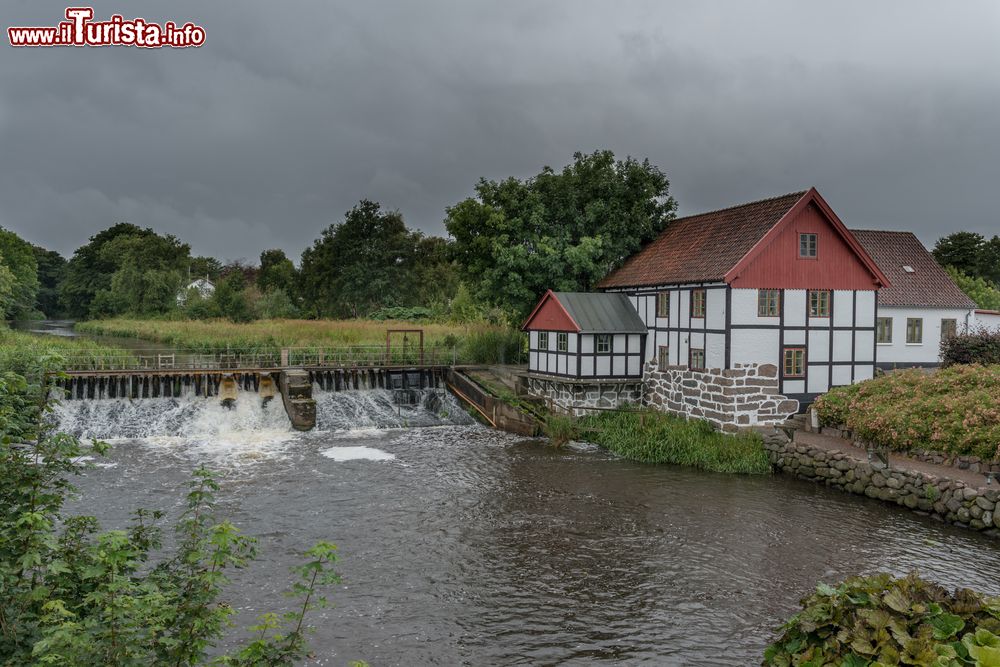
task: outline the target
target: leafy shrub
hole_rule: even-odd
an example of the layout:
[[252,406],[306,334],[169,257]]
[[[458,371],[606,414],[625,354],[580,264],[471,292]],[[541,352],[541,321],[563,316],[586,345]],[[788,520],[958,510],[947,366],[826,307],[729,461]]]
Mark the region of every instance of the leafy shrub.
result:
[[562,447],[570,441],[580,437],[580,432],[573,417],[561,415],[550,415],[546,417],[544,428],[545,435],[549,438],[552,444],[557,447]]
[[668,463],[691,466],[713,472],[761,474],[770,472],[770,464],[759,433],[745,432],[730,435],[718,432],[706,421],[681,417],[652,410],[638,411],[606,411],[580,419],[579,426],[583,437],[631,460],[652,463]]
[[764,667],[819,666],[873,667],[885,665],[919,665],[929,667],[995,666],[1000,664],[1000,598],[987,598],[966,588],[950,592],[913,574],[896,580],[887,574],[852,578],[836,586],[820,584],[815,592],[801,601],[803,609],[780,628],[781,636],[764,652]]
[[956,365],[930,373],[915,369],[898,371],[851,386],[834,388],[813,403],[823,425],[845,425],[861,439],[896,451],[933,450],[959,455],[975,455],[988,460],[1000,456],[1000,403],[996,400],[1000,392],[1000,366]]
[[1000,364],[1000,330],[989,330],[985,328],[980,329],[967,333],[945,338],[941,341],[940,348],[941,361],[944,366],[949,366],[957,364]]
[[[64,516],[63,504],[73,489],[69,479],[83,470],[82,454],[105,452],[106,445],[96,442],[88,449],[70,435],[50,432],[38,418],[28,427],[23,421],[26,381],[13,375],[0,378],[0,652],[0,665],[203,665],[224,634],[235,610],[222,599],[228,572],[255,557],[255,541],[216,514],[215,495],[219,488],[211,473],[203,468],[195,472],[184,511],[175,528],[176,538],[170,548],[164,548],[159,512],[137,510],[129,529],[101,532],[94,516]],[[308,611],[324,604],[318,590],[338,580],[329,567],[337,558],[334,545],[322,541],[306,553],[307,562],[295,570],[299,578],[290,591],[301,603],[280,622],[274,614],[264,614],[249,644],[214,661],[218,664],[246,667],[261,665],[292,665],[306,656],[304,617]],[[19,444],[27,433],[37,438],[30,445]]]

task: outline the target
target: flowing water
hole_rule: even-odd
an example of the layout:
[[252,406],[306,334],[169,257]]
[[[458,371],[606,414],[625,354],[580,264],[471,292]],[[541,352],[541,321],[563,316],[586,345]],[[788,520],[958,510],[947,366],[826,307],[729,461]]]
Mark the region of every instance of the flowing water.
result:
[[234,576],[229,599],[240,611],[238,623],[249,624],[256,614],[288,605],[281,595],[300,552],[322,538],[340,544],[342,583],[329,593],[335,607],[313,613],[312,664],[341,665],[360,658],[374,665],[639,664],[662,665],[755,665],[774,629],[816,583],[881,570],[901,574],[914,569],[945,584],[1000,593],[1000,550],[994,542],[879,503],[781,477],[725,477],[682,468],[629,463],[587,444],[563,449],[489,430],[472,422],[450,397],[425,392],[416,406],[397,407],[387,391],[324,393],[317,390],[318,430],[294,433],[278,400],[262,406],[253,394],[242,394],[233,411],[203,398],[67,401],[56,413],[63,428],[85,437],[115,438],[110,455],[79,480],[80,496],[71,509],[98,515],[106,528],[123,527],[134,507],[165,509],[175,519],[192,469],[203,462],[220,472],[222,511],[246,532],[259,536],[261,558]]

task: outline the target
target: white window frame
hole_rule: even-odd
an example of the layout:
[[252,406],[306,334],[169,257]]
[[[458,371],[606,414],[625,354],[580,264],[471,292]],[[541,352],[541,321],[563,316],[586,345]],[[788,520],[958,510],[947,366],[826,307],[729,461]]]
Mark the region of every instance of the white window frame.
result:
[[818,259],[818,234],[809,232],[799,232],[799,246],[798,257],[801,259]]
[[[610,334],[596,334],[595,349],[596,353],[603,354],[611,353],[612,342],[612,338]],[[603,346],[606,349],[602,349]]]

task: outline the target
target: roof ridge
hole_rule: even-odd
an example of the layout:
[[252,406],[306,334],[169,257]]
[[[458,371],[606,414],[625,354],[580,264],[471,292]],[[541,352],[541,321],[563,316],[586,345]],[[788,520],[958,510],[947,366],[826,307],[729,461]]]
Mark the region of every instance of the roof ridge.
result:
[[883,233],[902,234],[906,234],[915,236],[914,232],[907,230],[890,230],[872,229],[852,228],[848,231],[855,232],[866,232]]
[[672,220],[671,223],[695,217],[699,217],[723,212],[748,206],[760,204],[795,196],[797,197],[796,201],[809,192],[809,189],[799,191],[795,191],[780,195],[773,196],[716,209],[701,212],[683,216]]

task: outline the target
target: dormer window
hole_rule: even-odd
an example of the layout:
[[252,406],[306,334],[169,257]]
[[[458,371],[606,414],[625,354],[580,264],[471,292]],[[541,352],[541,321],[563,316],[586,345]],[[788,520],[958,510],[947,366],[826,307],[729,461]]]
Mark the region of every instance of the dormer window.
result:
[[801,258],[808,258],[813,259],[817,258],[818,242],[818,235],[814,233],[800,233],[799,256]]

